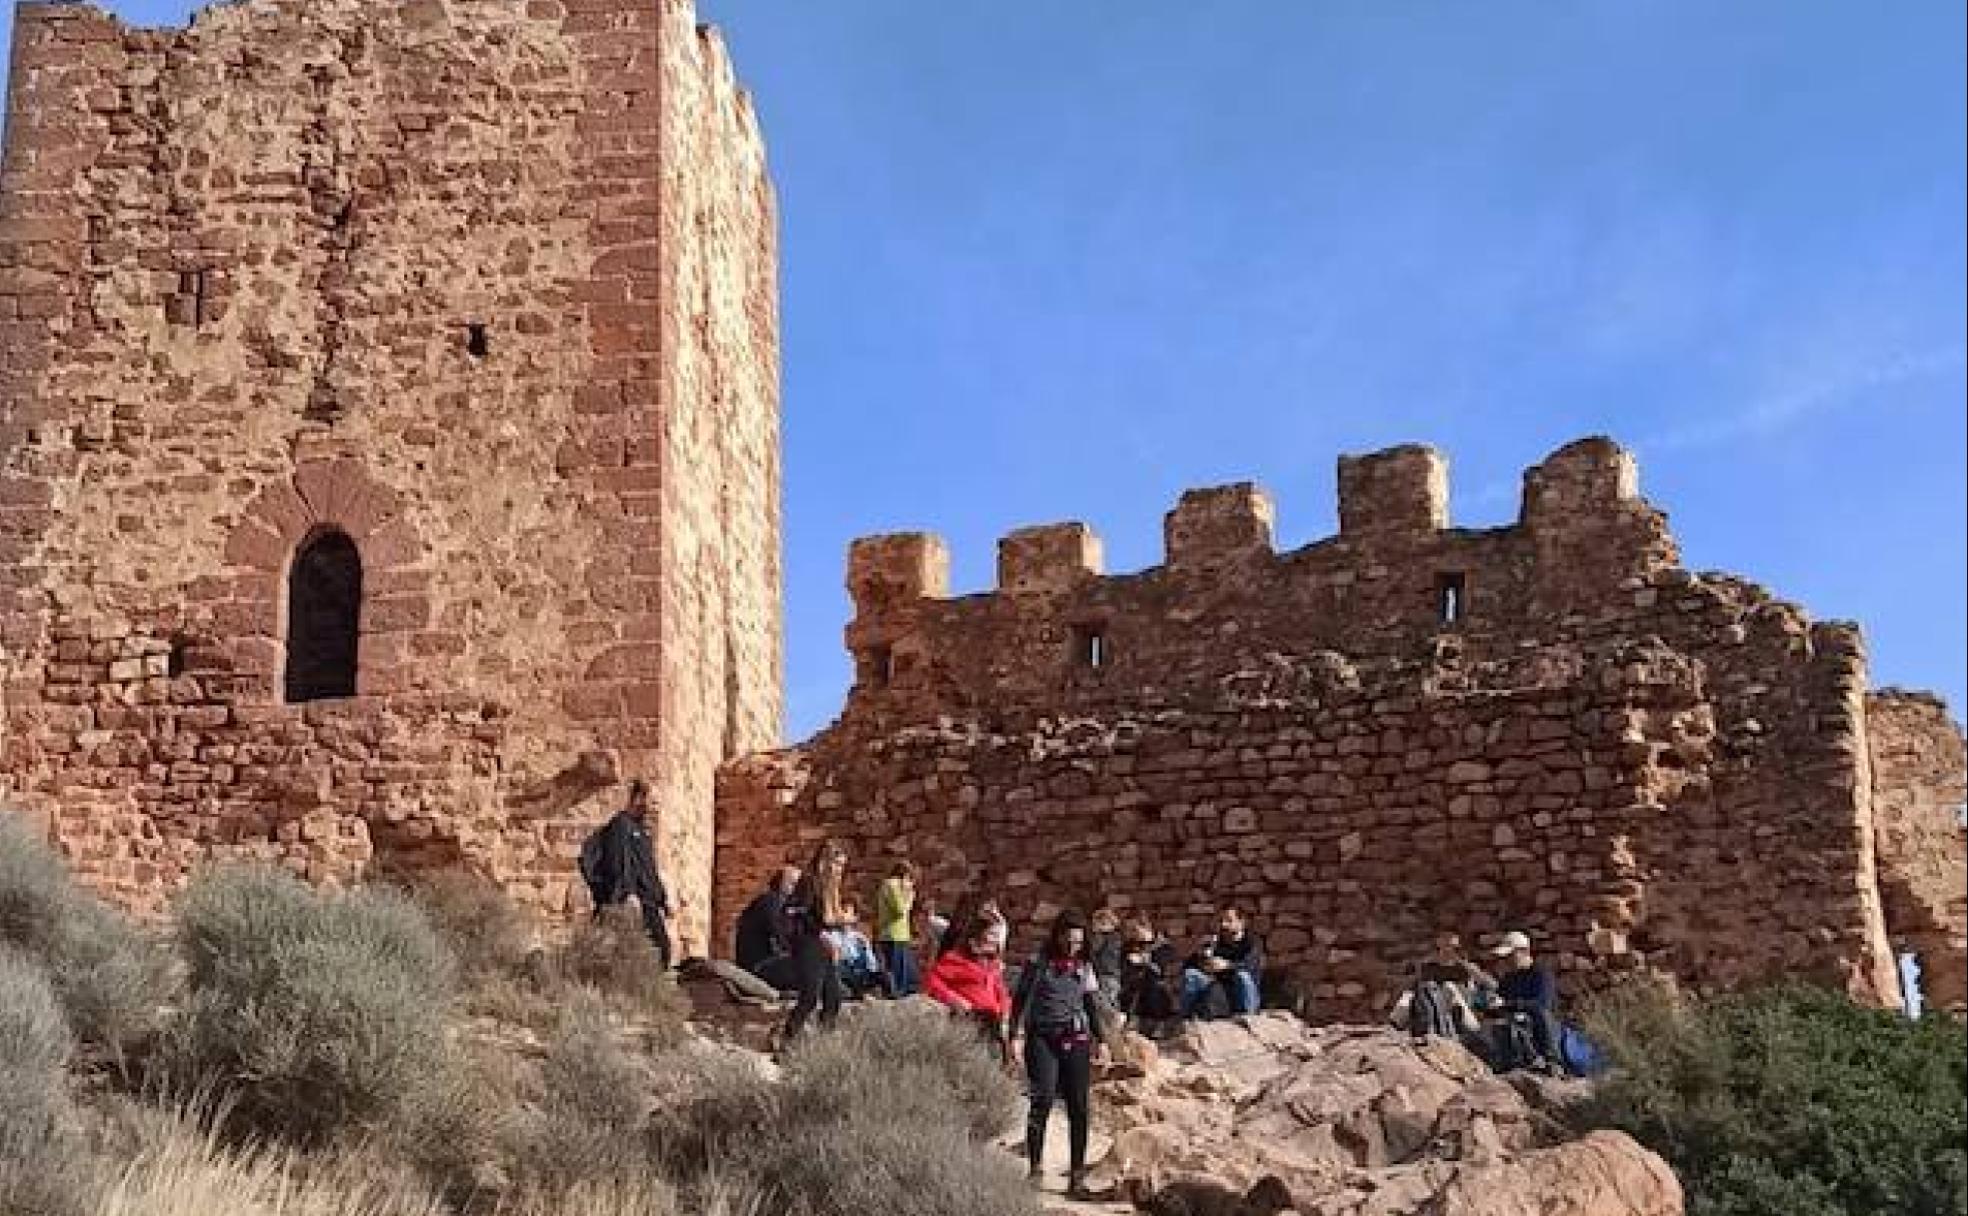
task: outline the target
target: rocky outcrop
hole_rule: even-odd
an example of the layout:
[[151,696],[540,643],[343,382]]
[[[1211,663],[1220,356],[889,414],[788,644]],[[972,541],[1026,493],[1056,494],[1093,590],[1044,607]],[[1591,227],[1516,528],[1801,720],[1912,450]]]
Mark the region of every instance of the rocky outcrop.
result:
[[1555,1113],[1584,1092],[1584,1083],[1498,1077],[1463,1047],[1437,1038],[1418,1043],[1392,1030],[1354,1027],[1314,1028],[1287,1014],[1197,1025],[1146,1063],[1133,1062],[1098,1088],[1099,1122],[1115,1139],[1099,1171],[1117,1192],[1148,1212],[1229,1214],[1276,1209],[1261,1197],[1281,1184],[1302,1216],[1681,1216],[1681,1187],[1665,1162],[1621,1133],[1595,1132],[1575,1140]]

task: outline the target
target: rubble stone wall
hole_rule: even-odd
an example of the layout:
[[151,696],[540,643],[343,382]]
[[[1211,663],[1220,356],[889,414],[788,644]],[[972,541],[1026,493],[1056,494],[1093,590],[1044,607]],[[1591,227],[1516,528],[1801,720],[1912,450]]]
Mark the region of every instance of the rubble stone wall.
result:
[[849,842],[863,887],[903,853],[928,868],[930,894],[994,890],[1029,934],[1062,904],[1138,906],[1184,943],[1205,931],[1218,903],[1243,903],[1331,1017],[1376,1015],[1437,929],[1484,941],[1506,928],[1527,928],[1575,989],[1639,967],[1669,971],[1700,987],[1804,973],[1877,1001],[1896,989],[1877,886],[1860,637],[1738,579],[1683,570],[1662,515],[1639,497],[1633,460],[1606,439],[1570,444],[1527,472],[1521,518],[1508,528],[1449,528],[1445,462],[1417,446],[1340,461],[1340,535],[1288,553],[1272,551],[1269,497],[1248,484],[1187,493],[1166,519],[1166,563],[1134,575],[1103,575],[1097,538],[1080,523],[1021,530],[1001,541],[996,591],[950,598],[947,554],[934,536],[901,533],[856,542],[848,566],[857,615],[845,632],[859,675],[839,721],[801,747],[730,764],[720,778],[717,911],[721,934],[773,865],[829,835]]
[[1964,827],[1963,809],[1968,800],[1968,752],[1961,725],[1950,716],[1945,705],[1931,695],[1888,688],[1869,697],[1867,719],[1876,795],[1877,849],[1888,934],[1895,948],[1917,955],[1923,996],[1929,1004],[1958,1012],[1968,1009],[1968,881],[1968,827]]
[[[688,0],[250,0],[208,8],[182,30],[133,29],[84,4],[23,3],[15,27],[0,223],[0,655],[6,693],[0,795],[43,817],[89,878],[134,906],[151,906],[205,856],[264,855],[317,879],[462,859],[543,908],[570,907],[575,844],[631,775],[656,782],[666,846],[698,933],[707,910],[711,771],[725,749],[771,743],[778,723],[777,408],[772,212],[758,129],[716,39],[697,31]],[[326,528],[350,535],[364,565],[356,696],[283,705],[287,570],[297,546]]]

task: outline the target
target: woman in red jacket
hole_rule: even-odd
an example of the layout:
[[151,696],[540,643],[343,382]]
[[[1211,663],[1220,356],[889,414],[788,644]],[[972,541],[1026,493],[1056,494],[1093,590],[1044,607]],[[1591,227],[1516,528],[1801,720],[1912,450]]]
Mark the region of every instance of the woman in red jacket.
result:
[[959,944],[939,955],[924,981],[924,993],[956,1014],[979,1021],[1000,1051],[1007,1050],[1011,999],[1000,963],[998,937],[993,921],[982,915],[972,918]]

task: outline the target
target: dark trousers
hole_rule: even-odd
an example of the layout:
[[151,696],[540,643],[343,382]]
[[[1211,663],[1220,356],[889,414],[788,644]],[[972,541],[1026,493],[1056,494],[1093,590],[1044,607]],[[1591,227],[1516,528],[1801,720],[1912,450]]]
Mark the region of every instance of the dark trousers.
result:
[[1042,1163],[1047,1126],[1055,1097],[1063,1098],[1069,1121],[1069,1171],[1076,1177],[1085,1171],[1090,1122],[1091,1042],[1084,1036],[1064,1038],[1034,1033],[1026,1038],[1025,1061],[1030,1093],[1026,1146],[1028,1162],[1035,1169]]
[[798,996],[785,1028],[783,1040],[787,1045],[797,1039],[817,1008],[822,1028],[830,1027],[838,1016],[844,997],[844,991],[837,964],[820,937],[811,935],[799,939],[794,945],[792,957],[797,981]]
[[673,944],[662,912],[645,902],[642,906],[642,918],[645,931],[650,938],[658,954],[662,967],[667,971],[673,964]]
[[917,989],[917,969],[913,948],[909,942],[876,942],[876,949],[882,961],[888,980],[888,995],[897,998],[913,995]]

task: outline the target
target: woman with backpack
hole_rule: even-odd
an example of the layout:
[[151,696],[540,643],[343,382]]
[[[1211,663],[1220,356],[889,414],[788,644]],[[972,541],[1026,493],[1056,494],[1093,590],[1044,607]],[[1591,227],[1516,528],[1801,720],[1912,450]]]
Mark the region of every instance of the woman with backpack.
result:
[[848,921],[841,893],[847,853],[836,841],[822,841],[788,899],[783,912],[797,985],[798,996],[781,1037],[782,1046],[795,1043],[817,1008],[822,1028],[830,1027],[837,1018],[844,998],[844,989],[829,932],[844,928]]
[[1029,1178],[1035,1182],[1040,1178],[1048,1122],[1055,1097],[1064,1098],[1069,1124],[1069,1197],[1080,1200],[1091,1198],[1085,1183],[1087,1145],[1090,1128],[1090,1094],[1095,1035],[1101,1028],[1098,978],[1088,956],[1088,922],[1079,912],[1066,911],[1056,919],[1044,945],[1020,974],[1010,1023],[1014,1047],[1022,1037],[1030,1097],[1026,1144]]

